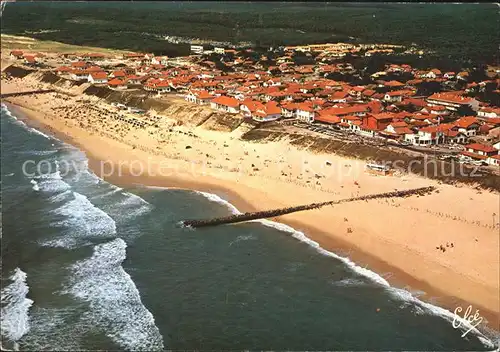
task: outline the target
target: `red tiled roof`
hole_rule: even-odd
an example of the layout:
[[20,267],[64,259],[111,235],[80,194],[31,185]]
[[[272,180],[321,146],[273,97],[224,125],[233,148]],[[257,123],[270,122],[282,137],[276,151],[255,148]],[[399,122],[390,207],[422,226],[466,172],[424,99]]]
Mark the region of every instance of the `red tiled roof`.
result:
[[62,67],[59,67],[55,70],[57,71],[64,72],[68,72],[72,70],[70,67],[64,66],[60,66]]
[[429,110],[434,111],[442,111],[446,110],[446,107],[445,107],[441,105],[437,105],[435,106],[429,107]]
[[473,99],[467,97],[463,97],[457,94],[449,93],[435,93],[427,98],[427,100],[434,100],[448,102],[462,104],[469,104],[472,100]]
[[355,113],[366,112],[370,111],[369,110],[367,106],[368,105],[356,105],[352,106],[339,108],[329,108],[325,110],[327,110],[329,114],[336,115],[347,115]]
[[474,124],[478,124],[479,122],[475,117],[471,116],[467,116],[461,118],[455,122],[455,125],[462,128],[467,128],[472,125]]
[[35,57],[32,55],[25,55],[24,58],[27,62],[32,63],[36,62]]
[[478,143],[471,143],[473,144],[466,145],[465,148],[467,149],[471,149],[484,152],[487,153],[498,152],[495,148],[491,147],[491,146]]
[[395,121],[397,122],[393,122],[389,125],[395,128],[402,127],[406,127],[409,125],[406,122],[402,121]]
[[413,134],[413,131],[407,127],[406,127],[400,126],[402,127],[395,127],[394,129],[396,134],[400,135],[407,134]]
[[320,112],[315,118],[314,120],[317,121],[333,124],[341,123],[339,122],[341,121],[340,117],[333,115],[323,113],[325,112]]
[[116,70],[118,71],[113,71],[112,74],[114,77],[124,77],[126,75],[124,71],[120,70]]
[[267,115],[272,115],[281,114],[281,110],[280,107],[278,107],[277,103],[273,101],[269,101],[265,106],[265,111]]
[[479,159],[484,160],[488,158],[488,156],[482,155],[481,155],[474,153],[466,151],[462,151],[461,154],[475,159]]
[[102,71],[100,72],[94,72],[90,73],[91,77],[94,79],[103,79],[107,78],[107,76],[106,72]]
[[388,119],[392,120],[395,116],[394,114],[390,113],[380,113],[376,114],[371,114],[369,115],[377,120],[388,120]]
[[212,102],[217,104],[231,107],[235,108],[239,107],[239,101],[236,99],[231,97],[225,96],[220,96],[213,99]]
[[91,72],[99,72],[103,71],[103,69],[97,66],[92,66],[86,69],[86,71],[90,73]]
[[87,64],[85,62],[81,61],[76,61],[78,62],[72,62],[71,65],[73,67],[79,67],[81,68],[86,66]]
[[125,82],[117,78],[115,78],[110,81],[108,81],[108,85],[115,86],[124,85],[125,83]]
[[396,90],[398,91],[387,92],[386,95],[393,96],[410,96],[415,94],[415,92],[410,90]]
[[490,118],[486,121],[490,124],[492,124],[496,126],[496,125],[500,125],[500,117],[496,118]]
[[384,86],[389,87],[399,87],[404,86],[404,84],[398,81],[392,80],[393,81],[384,82]]
[[208,99],[213,98],[213,94],[212,96],[209,92],[205,90],[202,90],[197,93],[197,98],[200,99]]

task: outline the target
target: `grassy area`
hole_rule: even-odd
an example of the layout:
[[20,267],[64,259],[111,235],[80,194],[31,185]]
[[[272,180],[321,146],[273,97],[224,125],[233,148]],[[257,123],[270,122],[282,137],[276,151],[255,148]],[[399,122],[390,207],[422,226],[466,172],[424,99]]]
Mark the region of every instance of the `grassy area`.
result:
[[39,40],[29,37],[1,34],[1,50],[7,52],[11,50],[18,49],[26,51],[35,52],[73,53],[74,52],[86,53],[91,52],[95,53],[112,54],[110,55],[124,53],[125,51],[114,49],[103,48],[88,46],[81,46],[46,40]]

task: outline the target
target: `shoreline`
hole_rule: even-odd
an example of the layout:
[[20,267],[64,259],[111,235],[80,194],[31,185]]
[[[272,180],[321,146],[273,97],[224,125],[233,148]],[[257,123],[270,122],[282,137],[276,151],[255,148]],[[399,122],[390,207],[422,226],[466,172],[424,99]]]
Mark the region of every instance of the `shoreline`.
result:
[[[472,303],[468,301],[454,296],[425,281],[415,277],[387,261],[380,258],[352,242],[345,240],[338,235],[327,232],[312,225],[289,216],[284,216],[277,219],[269,219],[289,226],[298,231],[303,233],[310,239],[318,243],[322,248],[339,256],[347,258],[361,267],[367,267],[388,281],[392,287],[405,289],[410,292],[423,291],[424,293],[415,297],[425,302],[442,307],[453,312],[454,308],[458,306],[465,308]],[[17,109],[21,114],[20,119],[26,118],[26,121],[30,126],[48,133],[63,141],[73,145],[85,152],[89,160],[89,168],[98,176],[109,182],[120,186],[137,185],[185,189],[213,193],[220,196],[243,212],[271,208],[276,205],[257,207],[248,199],[232,187],[225,187],[214,178],[207,177],[202,181],[187,177],[139,176],[133,176],[130,169],[123,175],[119,176],[115,173],[104,178],[100,172],[100,166],[104,158],[89,147],[83,144],[83,138],[76,138],[67,131],[57,129],[49,125],[41,112],[35,111],[8,101],[8,106],[14,113]],[[497,312],[483,307],[475,302],[472,307],[479,310],[482,317],[487,320],[487,327],[500,332]],[[133,149],[124,143],[111,140],[104,141],[110,149],[118,147],[129,149]],[[85,136],[96,138],[95,134],[86,131]],[[387,273],[390,277],[384,278]]]

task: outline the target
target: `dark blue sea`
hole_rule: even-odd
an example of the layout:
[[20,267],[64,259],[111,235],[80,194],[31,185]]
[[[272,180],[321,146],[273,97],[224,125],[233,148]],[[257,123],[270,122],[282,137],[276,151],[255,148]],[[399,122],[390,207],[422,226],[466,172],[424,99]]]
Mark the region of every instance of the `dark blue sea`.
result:
[[322,249],[305,235],[279,223],[264,221],[194,230],[179,226],[179,221],[188,218],[203,218],[238,212],[219,195],[162,188],[135,187],[121,188],[100,179],[89,170],[85,152],[29,127],[2,105],[1,122],[2,253],[1,330],[3,348],[25,350],[365,350],[437,350],[441,351],[490,350],[494,348],[490,339],[474,330],[462,338],[463,330],[452,327],[453,315],[444,309],[420,301],[417,295],[391,287],[383,277],[340,256]]

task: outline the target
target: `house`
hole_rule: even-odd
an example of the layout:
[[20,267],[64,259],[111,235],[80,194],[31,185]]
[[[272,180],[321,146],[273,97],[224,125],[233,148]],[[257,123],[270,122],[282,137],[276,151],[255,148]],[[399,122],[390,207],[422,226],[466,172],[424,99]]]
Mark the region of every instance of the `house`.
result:
[[394,115],[389,113],[380,113],[376,114],[367,114],[367,115],[363,117],[362,121],[364,126],[368,127],[371,130],[377,131],[381,131],[383,130],[393,121]]
[[430,112],[430,114],[438,115],[442,116],[443,115],[449,115],[450,113],[450,112],[445,106],[441,105],[434,105],[424,109],[421,111]]
[[446,143],[455,144],[463,144],[467,143],[468,139],[467,135],[459,131],[454,128],[450,128],[452,129],[445,130],[444,129],[443,134],[445,137],[445,141]]
[[369,105],[365,104],[358,104],[356,105],[344,107],[333,107],[325,109],[329,114],[341,117],[350,115],[359,116],[364,116],[368,113],[370,112]]
[[411,142],[416,145],[426,145],[439,144],[439,141],[444,141],[444,136],[442,136],[442,132],[435,126],[422,127],[424,128],[419,129],[417,135],[416,134]]
[[500,166],[500,155],[491,155],[493,156],[489,156],[486,160],[486,162],[490,165],[496,166]]
[[[461,135],[460,132],[456,131],[456,127],[452,124],[440,124],[438,125],[430,126],[426,126],[419,129],[417,134],[413,136],[405,136],[405,140],[415,145],[425,146],[426,145],[440,144],[444,143],[449,139],[457,138],[457,142],[466,137],[465,135]],[[450,132],[450,130],[455,130],[455,132]]]
[[256,112],[252,115],[253,120],[257,121],[258,122],[264,122],[273,121],[279,119],[281,116],[281,110],[278,106],[276,102],[270,101],[260,107],[258,107]]
[[190,102],[194,103],[198,105],[205,105],[211,102],[214,97],[216,97],[208,92],[209,91],[204,90],[200,90],[202,91],[190,92],[186,96],[186,100]]
[[384,97],[384,100],[390,102],[400,102],[406,97],[412,96],[416,93],[410,90],[398,90],[396,91],[391,91],[386,93]]
[[458,128],[458,131],[463,133],[469,137],[471,136],[475,136],[480,126],[479,122],[475,117],[471,116],[467,116],[459,119],[460,120],[455,121],[455,126],[459,127]]
[[301,103],[297,105],[296,114],[297,119],[304,122],[308,123],[312,123],[314,120],[315,116],[315,112],[312,106],[312,104],[305,103]]
[[117,78],[113,78],[112,80],[108,81],[108,86],[112,88],[119,89],[127,89],[128,87],[127,82],[124,80]]
[[127,82],[132,85],[139,85],[141,84],[148,79],[148,76],[144,76],[132,75],[127,77]]
[[112,78],[122,78],[126,76],[126,74],[124,70],[116,70],[112,72],[109,76]]
[[84,70],[82,70],[74,69],[70,71],[70,78],[74,80],[87,80],[88,78],[88,73]]
[[449,93],[436,93],[428,97],[427,101],[430,106],[437,105],[441,105],[445,107],[449,110],[455,111],[462,106],[468,105],[475,111],[477,111],[479,107],[479,103],[476,99],[468,97],[464,97],[453,93],[447,92]]
[[71,62],[71,67],[75,69],[85,69],[83,68],[87,67],[87,63],[83,61],[74,61],[76,62]]
[[155,89],[154,89],[160,96],[160,93],[167,93],[171,91],[171,82],[167,80],[159,80],[155,85]]
[[215,47],[214,50],[215,53],[218,54],[223,54],[225,53],[225,49],[221,47]]
[[233,113],[238,113],[239,109],[239,101],[236,99],[231,97],[225,96],[220,96],[215,98],[210,102],[211,108],[219,111]]
[[250,117],[256,112],[259,107],[263,107],[263,104],[259,101],[251,99],[245,99],[240,105],[240,109],[246,117]]
[[38,61],[36,57],[33,55],[24,55],[24,63],[28,65],[36,65]]
[[62,66],[57,68],[56,67],[55,71],[57,75],[60,75],[72,72],[72,69],[70,67],[66,66]]
[[384,137],[385,137],[389,139],[400,140],[404,140],[406,135],[413,135],[414,133],[405,122],[401,121],[397,122],[392,122],[382,131],[379,133]]
[[314,122],[317,122],[332,125],[336,125],[342,122],[341,118],[335,115],[330,115],[327,111],[323,110],[318,112],[318,114],[316,114],[314,118]]
[[335,92],[329,96],[329,100],[336,103],[343,103],[347,102],[347,98],[349,95],[350,94],[346,91],[338,91],[336,92]]
[[465,146],[465,151],[462,151],[461,154],[466,157],[476,160],[482,161],[486,163],[490,163],[493,165],[498,165],[498,161],[499,151],[491,146],[478,143],[473,143]]
[[23,59],[24,55],[23,51],[19,50],[14,50],[10,52],[10,57],[13,59]]
[[290,104],[282,105],[281,112],[283,117],[288,118],[292,118],[296,117],[297,104],[295,103],[288,103]]
[[104,84],[108,82],[106,72],[102,71],[100,72],[92,72],[88,74],[88,82],[94,84]]
[[103,69],[97,66],[92,66],[84,70],[88,73],[98,72],[102,72],[103,70]]
[[494,148],[498,150],[500,150],[500,141],[499,141],[494,144],[493,145]]
[[383,85],[381,86],[385,87],[390,90],[396,90],[400,89],[406,85],[400,82],[395,80],[390,80],[392,81],[383,82]]
[[166,66],[168,63],[168,56],[159,56],[157,57],[153,57],[151,60],[151,64],[156,65],[161,65]]
[[478,117],[487,118],[499,118],[500,116],[500,108],[488,107],[483,107],[477,111],[477,115]]
[[350,116],[343,116],[340,120],[342,121],[341,122],[340,126],[352,131],[355,132],[359,132],[360,128],[362,124],[362,118],[358,116],[352,115],[348,115]]
[[426,73],[424,77],[431,79],[435,79],[439,77],[441,77],[442,73],[439,69],[432,69],[427,74]]

